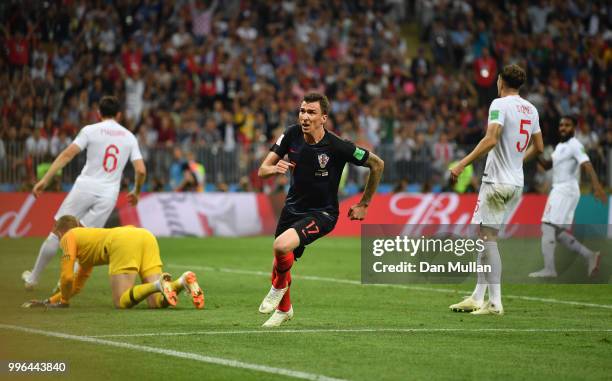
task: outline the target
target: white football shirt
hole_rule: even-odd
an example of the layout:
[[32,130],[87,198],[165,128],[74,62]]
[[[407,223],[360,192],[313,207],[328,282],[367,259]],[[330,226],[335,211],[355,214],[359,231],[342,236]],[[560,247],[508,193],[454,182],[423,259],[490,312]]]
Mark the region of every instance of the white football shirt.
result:
[[513,95],[495,99],[491,104],[489,110],[488,124],[496,123],[502,127],[498,142],[488,154],[482,180],[487,183],[507,184],[522,187],[524,183],[523,166],[523,159],[532,134],[541,132],[537,109],[531,103],[517,95]]
[[577,186],[579,185],[580,173],[580,165],[585,162],[589,161],[589,158],[585,151],[584,147],[574,136],[567,141],[557,144],[551,156],[553,163],[553,185],[556,185],[564,183],[573,183]]
[[73,143],[87,151],[86,163],[75,183],[74,188],[86,192],[106,197],[117,197],[119,192],[122,173],[128,160],[132,161],[142,159],[136,138],[130,131],[112,119],[108,119],[98,123],[86,126],[80,131]]

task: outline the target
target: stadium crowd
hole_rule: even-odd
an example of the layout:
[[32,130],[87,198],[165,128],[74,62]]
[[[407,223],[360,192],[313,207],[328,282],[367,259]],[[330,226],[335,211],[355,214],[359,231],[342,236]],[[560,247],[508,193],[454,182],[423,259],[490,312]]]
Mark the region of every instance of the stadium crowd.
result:
[[[423,191],[445,184],[445,170],[461,151],[470,149],[484,133],[489,102],[496,96],[497,69],[513,61],[528,69],[528,83],[522,94],[537,107],[546,144],[558,142],[557,125],[560,115],[575,114],[578,118],[577,138],[584,144],[600,176],[605,175],[612,144],[611,108],[612,6],[604,1],[468,1],[418,0],[413,2],[391,1],[261,1],[229,0],[55,1],[13,0],[0,3],[2,41],[0,102],[1,124],[0,160],[3,170],[18,174],[18,182],[32,183],[36,176],[36,162],[47,161],[69,144],[82,126],[95,122],[97,102],[105,94],[115,94],[125,102],[124,124],[136,133],[146,160],[166,150],[170,158],[162,174],[152,178],[156,189],[167,189],[172,147],[179,146],[188,151],[237,152],[241,186],[269,148],[270,141],[296,119],[296,104],[309,89],[324,92],[333,102],[328,128],[366,148],[376,150],[389,164],[383,182],[404,184],[418,183]],[[548,176],[534,166],[528,191],[542,191]],[[401,25],[417,25],[421,35],[410,40]],[[248,189],[260,189],[263,185],[252,176]],[[413,39],[419,46],[408,46]]]

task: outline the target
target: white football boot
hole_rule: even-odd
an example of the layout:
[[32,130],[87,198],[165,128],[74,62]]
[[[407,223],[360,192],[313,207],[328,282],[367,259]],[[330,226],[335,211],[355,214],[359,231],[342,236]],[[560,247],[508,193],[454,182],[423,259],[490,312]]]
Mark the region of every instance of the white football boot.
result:
[[450,309],[454,312],[471,312],[477,310],[481,308],[484,302],[480,301],[480,302],[474,299],[471,296],[458,303],[450,305],[449,308]]
[[30,291],[34,290],[38,283],[36,282],[31,282],[29,281],[31,274],[31,270],[27,270],[22,273],[21,277],[24,282],[24,286],[25,290]]
[[601,253],[599,252],[594,252],[592,256],[588,259],[588,276],[591,277],[596,276],[599,270],[599,268],[601,257]]
[[294,314],[292,306],[289,311],[283,312],[279,310],[275,310],[271,317],[261,326],[267,328],[278,327],[286,321],[292,320]]
[[475,310],[470,313],[472,315],[498,315],[500,316],[504,314],[503,306],[500,304],[499,306],[492,304],[489,300],[482,308]]
[[264,314],[268,314],[274,312],[280,303],[281,300],[288,289],[288,286],[281,289],[277,289],[272,286],[270,290],[263,300],[259,308],[259,312]]
[[552,278],[557,277],[557,274],[555,270],[545,268],[536,272],[529,273],[529,277],[534,278]]

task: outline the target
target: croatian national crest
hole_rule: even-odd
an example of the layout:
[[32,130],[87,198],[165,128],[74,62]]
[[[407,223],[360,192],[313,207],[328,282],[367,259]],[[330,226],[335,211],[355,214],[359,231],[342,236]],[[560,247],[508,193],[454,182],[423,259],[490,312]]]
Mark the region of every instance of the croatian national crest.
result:
[[318,159],[320,166],[322,169],[325,168],[325,167],[329,160],[329,156],[327,154],[323,153],[318,155]]

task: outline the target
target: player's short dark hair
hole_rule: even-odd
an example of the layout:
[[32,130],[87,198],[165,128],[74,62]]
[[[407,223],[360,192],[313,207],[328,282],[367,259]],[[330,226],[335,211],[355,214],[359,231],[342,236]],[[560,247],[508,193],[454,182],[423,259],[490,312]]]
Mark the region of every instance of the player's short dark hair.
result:
[[328,98],[323,94],[312,92],[314,93],[309,93],[304,96],[303,101],[307,103],[319,102],[320,107],[323,115],[327,115],[329,111],[330,104]]
[[504,67],[501,72],[500,75],[502,79],[510,88],[518,90],[526,81],[526,74],[525,70],[516,64],[511,64]]
[[563,116],[559,119],[567,119],[571,121],[573,127],[576,127],[577,125],[577,118],[573,115],[567,114],[565,115],[561,115]]
[[101,116],[106,118],[111,117],[115,117],[120,110],[120,104],[118,99],[114,96],[105,96],[100,99],[99,108]]

